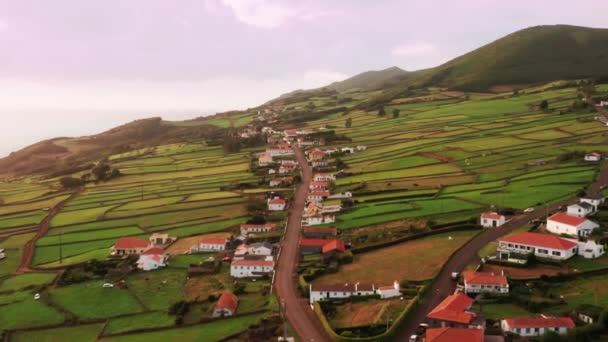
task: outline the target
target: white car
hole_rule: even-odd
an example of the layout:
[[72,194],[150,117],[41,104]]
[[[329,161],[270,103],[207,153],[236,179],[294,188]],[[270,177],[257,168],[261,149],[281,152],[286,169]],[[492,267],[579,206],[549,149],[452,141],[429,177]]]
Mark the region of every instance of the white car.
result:
[[104,288],[113,288],[114,286],[114,284],[110,283],[105,283],[101,286]]
[[41,297],[39,293],[37,293],[34,295],[34,299],[36,300],[39,300]]
[[414,334],[415,335],[411,335],[409,339],[409,342],[418,342],[419,340],[419,336]]
[[532,207],[528,208],[527,207],[524,211],[524,213],[530,213],[534,211],[535,209]]

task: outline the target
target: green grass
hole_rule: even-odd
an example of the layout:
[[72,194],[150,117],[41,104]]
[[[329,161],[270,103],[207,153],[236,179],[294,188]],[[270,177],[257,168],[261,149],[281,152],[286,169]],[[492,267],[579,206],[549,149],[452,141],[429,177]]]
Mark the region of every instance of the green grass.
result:
[[262,313],[257,315],[251,315],[219,320],[211,323],[176,329],[169,329],[155,332],[104,338],[100,341],[117,342],[127,341],[132,342],[167,341],[173,341],[192,342],[199,341],[212,342],[221,340],[225,337],[245,330],[250,326],[257,323],[263,317]]
[[137,227],[127,227],[125,228],[105,229],[79,233],[74,233],[50,236],[43,237],[36,242],[36,246],[44,246],[57,245],[61,243],[65,244],[88,241],[99,240],[104,240],[114,238],[144,234],[145,232]]
[[82,319],[95,319],[112,317],[127,314],[141,312],[143,309],[136,299],[132,296],[128,290],[116,288],[102,288],[103,281],[92,281],[51,289],[50,294],[51,300],[58,305]]
[[13,333],[10,340],[12,342],[28,342],[32,341],[41,342],[85,341],[95,341],[99,333],[103,327],[102,323],[95,324],[81,325],[73,327],[64,327],[40,330],[20,331]]
[[150,310],[167,310],[169,306],[185,298],[183,286],[186,280],[186,274],[183,270],[171,269],[165,269],[152,272],[146,272],[134,274],[126,280],[130,290],[134,292],[145,304]]
[[169,327],[175,324],[175,316],[172,316],[165,312],[157,311],[114,318],[110,319],[106,327],[103,332],[104,335],[112,335],[142,329],[156,328]]
[[55,216],[51,221],[51,226],[55,227],[58,226],[74,224],[78,223],[95,221],[99,219],[106,211],[113,206],[103,206],[105,207],[100,207],[81,210],[62,212]]
[[19,329],[43,326],[62,323],[64,320],[64,316],[57,310],[47,305],[41,300],[34,300],[32,295],[26,299],[19,302],[2,306],[2,310],[0,310],[0,329]]
[[34,286],[39,286],[51,283],[57,275],[54,273],[26,273],[11,277],[3,281],[0,286],[0,292],[5,291],[12,291]]
[[482,306],[482,312],[485,318],[490,319],[497,321],[506,318],[521,318],[532,317],[535,315],[529,312],[523,308],[514,304],[507,303],[503,304],[491,303],[484,303]]

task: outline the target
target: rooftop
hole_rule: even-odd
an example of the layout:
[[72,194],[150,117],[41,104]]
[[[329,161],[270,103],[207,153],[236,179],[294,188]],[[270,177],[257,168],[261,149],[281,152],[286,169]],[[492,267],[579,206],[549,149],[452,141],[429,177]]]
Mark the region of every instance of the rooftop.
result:
[[572,248],[577,246],[577,244],[571,241],[564,239],[558,237],[553,235],[537,233],[526,232],[522,232],[501,238],[499,241],[518,244],[562,250],[568,250]]
[[492,285],[500,285],[504,286],[508,285],[507,277],[500,275],[496,275],[491,272],[473,272],[469,271],[463,273],[464,281],[467,283],[479,284]]
[[435,328],[427,329],[426,334],[426,342],[455,342],[459,341],[476,342],[484,342],[484,331],[480,329],[476,329],[456,328],[444,327],[446,328]]
[[146,248],[150,245],[150,241],[132,237],[120,237],[116,242],[114,246],[115,249],[125,249],[142,248]]
[[218,301],[215,306],[216,309],[229,309],[235,312],[238,306],[238,298],[231,292],[227,291],[222,294],[218,300]]
[[427,317],[438,320],[462,323],[466,324],[472,322],[475,318],[475,314],[467,311],[471,306],[474,300],[462,293],[457,293],[447,297],[429,313],[428,312]]
[[580,217],[572,216],[562,212],[560,212],[555,214],[548,218],[548,220],[572,226],[577,226],[587,221],[587,219],[583,217]]
[[503,320],[512,328],[520,328],[553,327],[566,327],[571,328],[575,327],[575,323],[573,321],[570,317],[536,317],[532,318],[507,318]]

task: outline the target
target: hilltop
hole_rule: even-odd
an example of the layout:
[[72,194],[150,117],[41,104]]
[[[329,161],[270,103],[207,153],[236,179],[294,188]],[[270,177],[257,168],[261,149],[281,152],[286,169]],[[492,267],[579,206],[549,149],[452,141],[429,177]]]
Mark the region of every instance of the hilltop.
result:
[[414,73],[400,69],[399,67],[394,66],[386,69],[367,71],[356,75],[345,80],[332,83],[326,87],[341,92],[356,90],[371,90],[381,88],[381,87],[396,83],[405,77],[411,77]]

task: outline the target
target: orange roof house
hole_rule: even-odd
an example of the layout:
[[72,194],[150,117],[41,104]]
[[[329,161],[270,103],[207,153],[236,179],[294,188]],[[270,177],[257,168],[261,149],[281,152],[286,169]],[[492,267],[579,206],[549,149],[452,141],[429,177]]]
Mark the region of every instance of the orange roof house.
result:
[[473,299],[462,293],[457,293],[447,297],[429,313],[427,315],[428,318],[444,323],[444,322],[455,323],[466,325],[473,323],[476,317],[475,313],[469,311],[473,303]]

